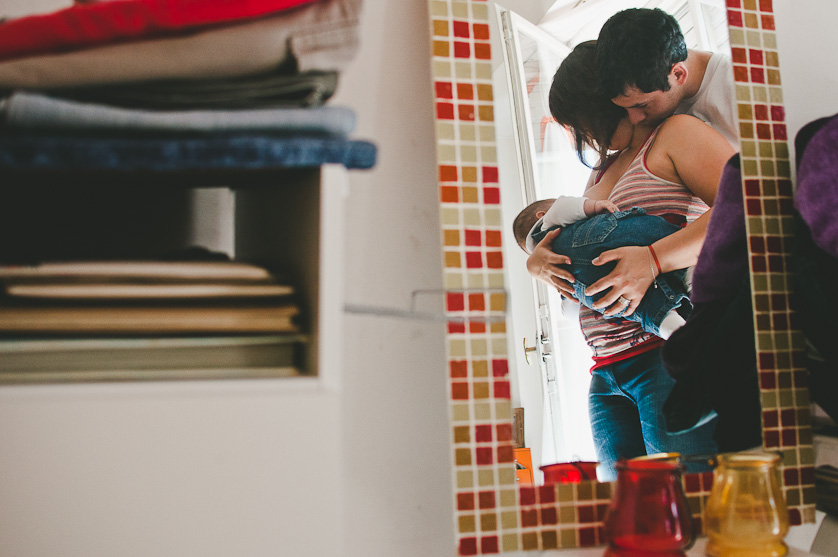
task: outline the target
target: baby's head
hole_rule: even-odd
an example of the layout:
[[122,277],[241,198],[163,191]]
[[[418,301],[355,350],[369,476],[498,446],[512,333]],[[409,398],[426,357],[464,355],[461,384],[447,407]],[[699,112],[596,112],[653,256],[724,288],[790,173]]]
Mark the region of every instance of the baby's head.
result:
[[550,208],[556,200],[554,199],[544,199],[532,203],[523,209],[517,216],[513,222],[513,231],[516,242],[525,252],[530,253],[526,248],[526,241],[529,234],[535,224]]

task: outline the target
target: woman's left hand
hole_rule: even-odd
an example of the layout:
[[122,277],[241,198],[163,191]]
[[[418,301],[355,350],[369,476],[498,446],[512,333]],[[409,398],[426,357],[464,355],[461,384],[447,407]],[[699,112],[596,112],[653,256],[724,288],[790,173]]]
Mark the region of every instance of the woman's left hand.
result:
[[[594,309],[603,308],[609,308],[602,314],[608,317],[612,316],[624,310],[624,316],[631,315],[637,307],[651,284],[653,279],[648,257],[648,248],[640,246],[629,246],[606,251],[592,261],[593,265],[603,265],[613,261],[617,262],[616,266],[610,273],[587,288],[585,294],[594,295],[600,292],[607,291],[594,305]],[[622,300],[629,300],[628,305]]]

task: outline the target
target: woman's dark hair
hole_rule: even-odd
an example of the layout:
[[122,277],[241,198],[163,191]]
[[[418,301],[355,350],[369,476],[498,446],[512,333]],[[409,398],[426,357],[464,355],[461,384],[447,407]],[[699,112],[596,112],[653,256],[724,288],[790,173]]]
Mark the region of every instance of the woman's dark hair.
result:
[[[561,64],[554,75],[549,94],[549,110],[558,123],[568,129],[573,136],[577,155],[586,166],[597,169],[605,162],[611,139],[619,123],[626,114],[624,109],[613,104],[610,99],[597,92],[597,80],[595,62],[595,53],[597,41],[587,41],[577,45]],[[600,155],[596,167],[587,162],[584,153],[586,145],[592,148]]]
[[596,65],[600,92],[607,98],[612,99],[625,92],[628,87],[634,86],[646,93],[659,90],[666,91],[670,89],[668,77],[674,64],[686,60],[688,54],[683,35],[677,20],[671,15],[659,9],[636,8],[624,10],[610,17],[602,27],[597,40]]

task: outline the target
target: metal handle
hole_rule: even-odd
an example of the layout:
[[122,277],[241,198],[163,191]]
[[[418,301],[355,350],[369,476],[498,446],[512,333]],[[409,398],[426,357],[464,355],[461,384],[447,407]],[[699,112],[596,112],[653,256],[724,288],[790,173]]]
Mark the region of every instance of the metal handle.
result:
[[527,341],[525,337],[523,340],[523,344],[525,359],[528,365],[532,364],[529,357],[530,352],[533,352],[537,350],[537,346],[529,347],[527,345]]

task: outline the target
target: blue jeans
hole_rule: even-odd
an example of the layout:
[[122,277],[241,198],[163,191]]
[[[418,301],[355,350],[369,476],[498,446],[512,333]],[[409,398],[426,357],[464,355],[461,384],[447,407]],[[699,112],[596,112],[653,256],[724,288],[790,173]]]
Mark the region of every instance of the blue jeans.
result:
[[[574,297],[582,304],[589,308],[607,292],[601,292],[592,297],[584,294],[585,289],[615,269],[616,261],[597,267],[590,262],[605,251],[626,246],[646,246],[682,228],[657,216],[647,215],[643,209],[635,207],[628,211],[599,214],[566,226],[552,244],[553,252],[571,257],[572,265],[562,265],[574,276]],[[682,306],[685,319],[692,307],[687,296],[684,280],[687,271],[682,269],[659,275],[656,280],[658,288],[653,285],[649,287],[635,311],[625,318],[639,323],[644,331],[659,335],[659,328],[667,313]],[[540,241],[547,230],[532,235],[536,242]],[[601,314],[608,308],[595,309]],[[621,312],[613,317],[623,317]]]
[[[616,462],[621,458],[630,458],[663,452],[677,452],[685,455],[716,453],[716,445],[712,438],[716,424],[715,418],[701,426],[682,433],[667,433],[662,408],[676,382],[667,374],[658,348],[593,370],[588,399],[592,432],[599,462],[598,476],[601,481],[611,481],[616,479]],[[710,469],[703,463],[689,463],[686,470],[691,472],[704,471]]]

